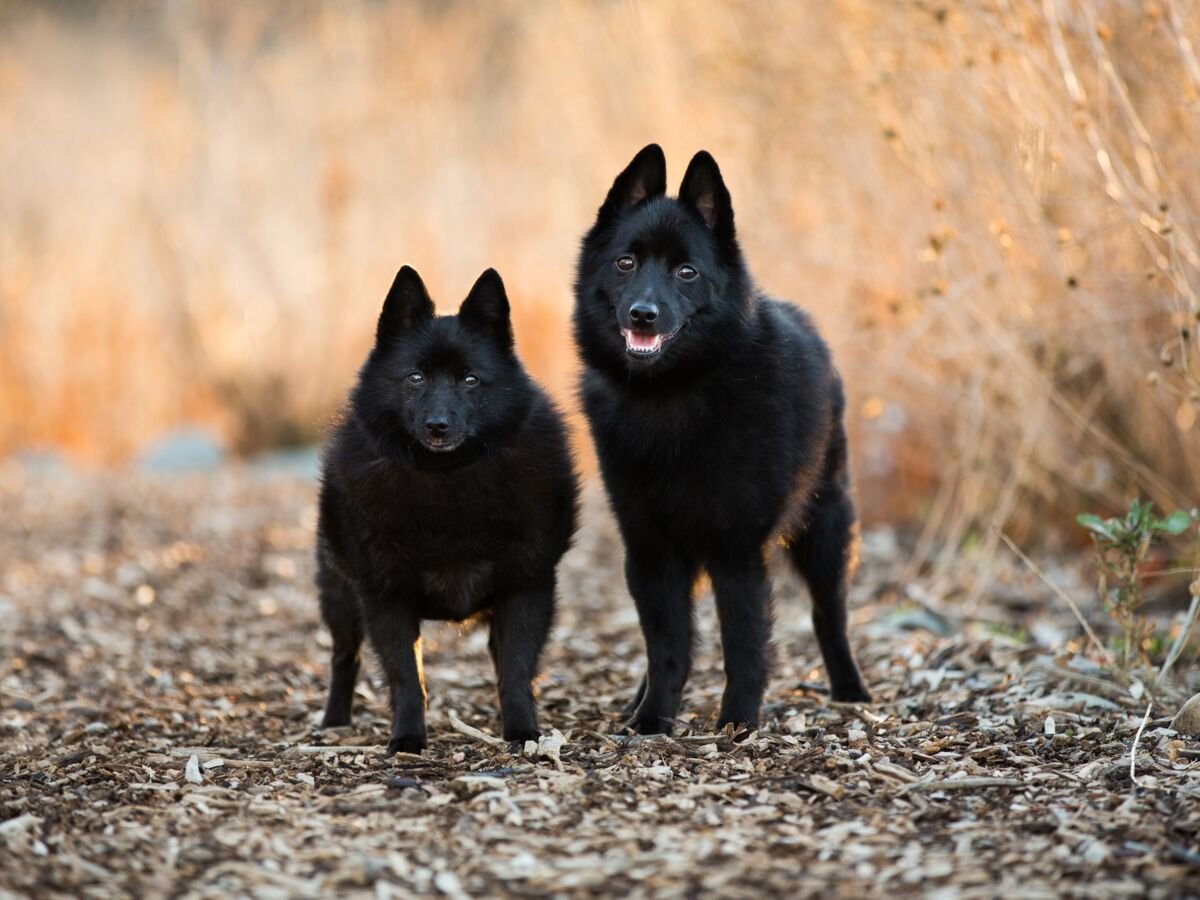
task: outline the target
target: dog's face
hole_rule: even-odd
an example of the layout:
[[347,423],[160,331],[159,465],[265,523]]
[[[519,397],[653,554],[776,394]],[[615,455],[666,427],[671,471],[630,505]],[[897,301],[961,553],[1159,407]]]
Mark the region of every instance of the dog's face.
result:
[[731,201],[715,161],[705,152],[697,153],[688,167],[677,199],[665,197],[665,159],[658,145],[649,145],[617,177],[584,244],[577,281],[576,335],[590,364],[599,359],[612,366],[618,359],[625,368],[641,371],[661,371],[712,351],[716,329],[733,326],[745,309],[744,269],[734,233]]
[[375,345],[362,372],[353,400],[353,410],[385,457],[441,458],[448,463],[457,454],[478,448],[521,417],[527,397],[525,376],[514,353],[508,301],[499,275],[490,269],[480,276],[456,316],[435,317],[434,306],[417,272],[406,266],[397,275],[380,315]]

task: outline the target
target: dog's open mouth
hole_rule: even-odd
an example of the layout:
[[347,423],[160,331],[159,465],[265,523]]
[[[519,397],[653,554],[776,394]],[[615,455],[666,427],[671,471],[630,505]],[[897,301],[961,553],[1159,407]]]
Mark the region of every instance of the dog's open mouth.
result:
[[463,442],[463,438],[441,438],[429,436],[422,439],[421,444],[428,450],[435,453],[449,453],[459,448]]
[[653,357],[660,353],[667,343],[678,333],[678,329],[668,333],[652,333],[622,328],[621,332],[625,340],[627,353],[633,356],[643,358]]

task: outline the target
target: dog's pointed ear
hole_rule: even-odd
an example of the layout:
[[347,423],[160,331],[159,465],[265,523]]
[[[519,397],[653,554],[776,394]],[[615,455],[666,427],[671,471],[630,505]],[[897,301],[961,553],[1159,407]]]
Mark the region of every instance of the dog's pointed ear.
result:
[[729,240],[734,234],[733,213],[731,199],[715,159],[706,151],[701,150],[695,154],[688,166],[679,191],[679,200],[697,212],[708,228],[722,240]]
[[434,305],[418,273],[406,264],[399,270],[387,295],[377,324],[376,343],[379,344],[408,330],[420,323],[432,319],[435,313]]
[[458,316],[461,325],[468,330],[491,337],[507,348],[512,347],[513,343],[510,308],[503,281],[495,269],[489,268],[480,275],[460,308]]
[[600,210],[601,217],[615,215],[646,200],[663,195],[666,189],[666,161],[662,148],[656,144],[649,144],[641,150],[615,180]]

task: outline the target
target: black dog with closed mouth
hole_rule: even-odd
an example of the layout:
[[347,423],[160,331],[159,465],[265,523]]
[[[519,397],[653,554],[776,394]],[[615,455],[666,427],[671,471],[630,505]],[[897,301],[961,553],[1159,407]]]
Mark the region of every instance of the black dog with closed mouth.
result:
[[690,669],[693,636],[692,589],[701,568],[707,571],[715,591],[727,679],[718,724],[757,725],[767,677],[771,614],[764,548],[778,536],[812,593],[814,626],[836,701],[869,701],[845,632],[847,583],[855,555],[856,515],[849,491],[843,389],[828,350],[807,316],[793,306],[766,298],[753,287],[735,235],[730,197],[714,159],[702,150],[690,161],[677,199],[664,197],[666,176],[663,150],[650,144],[616,179],[582,245],[575,287],[574,333],[584,364],[581,393],[604,480],[625,543],[627,583],[640,615],[649,668],[631,708],[634,727],[643,734],[670,731]]
[[323,726],[349,724],[364,631],[381,661],[390,692],[392,727],[388,751],[418,752],[426,746],[425,697],[419,626],[424,619],[459,621],[478,616],[490,619],[490,650],[498,677],[503,736],[514,742],[539,736],[532,684],[554,615],[556,568],[576,529],[577,483],[560,414],[524,371],[514,351],[508,301],[499,275],[489,268],[478,280],[456,315],[438,317],[418,273],[406,266],[397,275],[380,314],[375,343],[351,395],[346,417],[333,435],[324,457],[319,509],[317,556],[321,611],[333,637],[332,678]]

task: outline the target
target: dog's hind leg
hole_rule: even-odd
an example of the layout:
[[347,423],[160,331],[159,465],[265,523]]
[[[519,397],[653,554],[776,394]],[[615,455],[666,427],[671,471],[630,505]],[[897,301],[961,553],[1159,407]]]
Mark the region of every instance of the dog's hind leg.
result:
[[622,713],[626,715],[632,715],[637,709],[641,703],[645,695],[647,682],[647,676],[643,675],[632,699],[622,707]]
[[351,724],[354,691],[360,668],[363,633],[359,603],[353,587],[345,578],[322,562],[317,577],[322,617],[331,633],[333,643],[330,686],[322,727],[333,727]]
[[794,533],[785,536],[791,560],[808,585],[812,599],[814,628],[830,681],[832,699],[841,702],[870,702],[870,695],[862,680],[848,641],[846,600],[849,580],[855,560],[857,533],[855,509],[842,480],[824,482],[810,500],[805,511],[806,519]]

